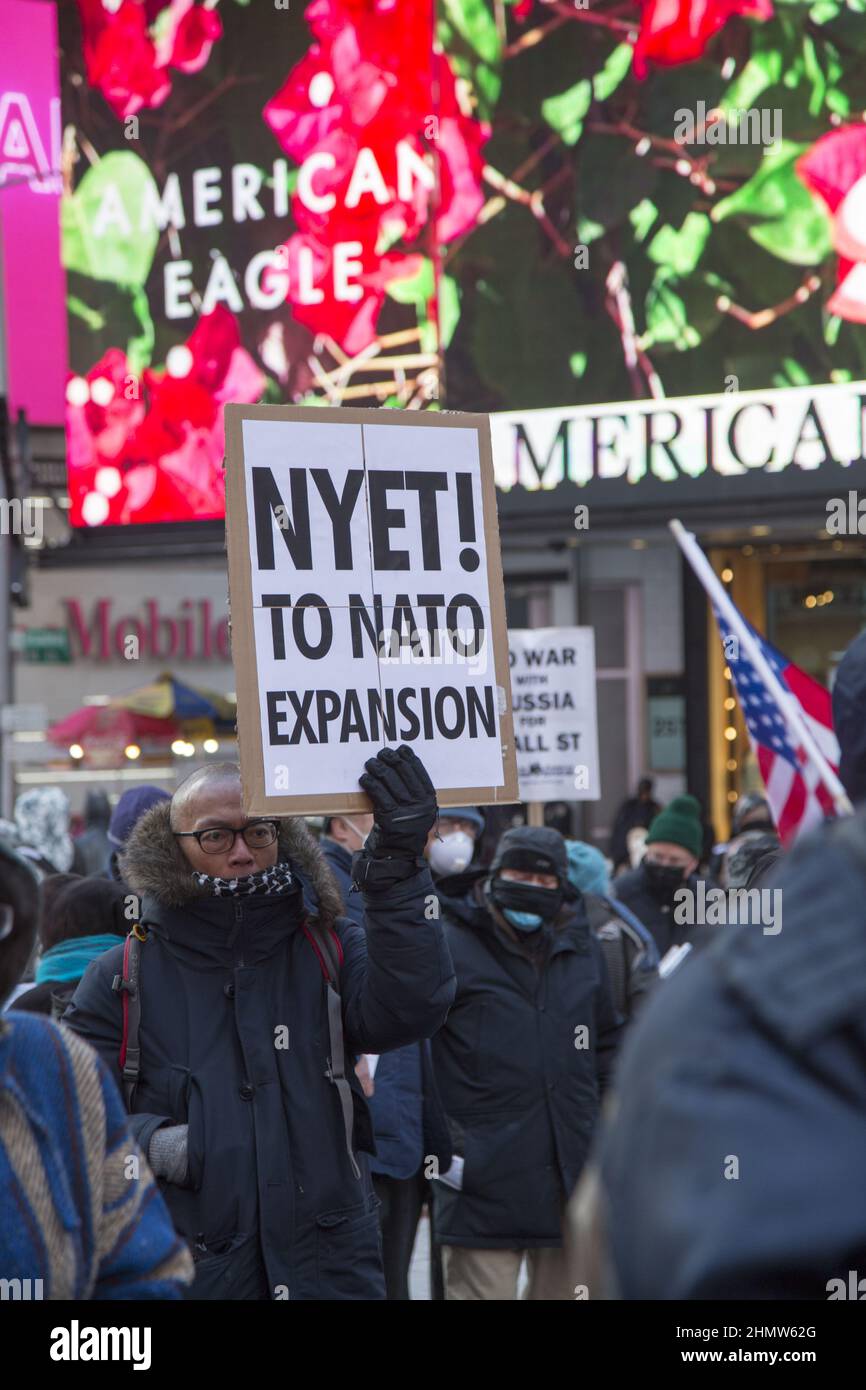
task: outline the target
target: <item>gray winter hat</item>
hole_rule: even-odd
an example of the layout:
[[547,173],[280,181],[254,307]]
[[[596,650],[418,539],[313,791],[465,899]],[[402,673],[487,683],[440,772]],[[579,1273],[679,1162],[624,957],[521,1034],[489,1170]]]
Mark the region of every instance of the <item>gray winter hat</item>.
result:
[[565,841],[561,834],[552,828],[523,826],[507,830],[498,842],[490,868],[491,876],[501,869],[522,869],[529,872],[554,874],[564,887],[568,881],[568,862]]

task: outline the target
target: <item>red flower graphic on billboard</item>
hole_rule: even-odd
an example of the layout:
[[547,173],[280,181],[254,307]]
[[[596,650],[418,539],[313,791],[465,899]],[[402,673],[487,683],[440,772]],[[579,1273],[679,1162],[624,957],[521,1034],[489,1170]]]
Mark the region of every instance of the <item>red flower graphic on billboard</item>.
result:
[[377,253],[374,231],[339,220],[333,229],[334,242],[305,233],[296,233],[280,248],[289,286],[294,318],[315,333],[327,333],[353,355],[361,351],[375,339],[377,322],[386,294],[386,286],[394,280],[412,277],[419,272],[424,258],[419,254]]
[[858,124],[832,131],[820,138],[808,153],[797,162],[797,172],[809,189],[823,201],[831,215],[833,245],[839,254],[836,289],[827,303],[828,312],[850,321],[866,324],[866,186],[866,126]]
[[646,77],[651,62],[663,66],[672,66],[693,62],[702,56],[709,42],[734,15],[766,21],[774,16],[772,0],[644,0],[640,31],[634,51],[634,68],[637,76]]
[[82,526],[221,516],[224,508],[222,465],[224,453],[223,404],[228,401],[251,403],[260,398],[266,379],[242,344],[237,323],[229,310],[219,306],[202,318],[186,342],[171,349],[163,369],[145,371],[140,380],[131,373],[125,353],[113,348],[83,377],[71,377],[67,387],[67,437],[72,524]]
[[[412,248],[432,219],[436,242],[450,242],[473,227],[484,203],[482,149],[491,129],[460,108],[455,75],[445,54],[433,52],[433,6],[431,0],[400,4],[395,0],[314,0],[305,13],[317,40],[290,73],[284,85],[264,108],[264,118],[285,152],[301,165],[291,207],[298,233],[287,242],[288,298],[300,322],[327,330],[351,354],[371,344],[388,280],[417,272],[418,258],[389,250],[400,240]],[[428,54],[428,62],[418,62],[418,53]]]
[[100,91],[117,117],[124,119],[142,108],[155,108],[163,103],[171,90],[170,67],[189,73],[198,71],[206,64],[214,42],[222,35],[222,23],[217,13],[191,0],[173,0],[168,4],[141,3],[132,0],[78,0],[83,36],[83,49],[87,81]]

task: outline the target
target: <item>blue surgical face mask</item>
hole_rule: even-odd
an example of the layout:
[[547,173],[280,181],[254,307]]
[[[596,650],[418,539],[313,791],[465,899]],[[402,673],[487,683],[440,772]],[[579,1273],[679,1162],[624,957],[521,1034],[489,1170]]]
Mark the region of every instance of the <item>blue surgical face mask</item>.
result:
[[518,930],[527,933],[535,931],[541,927],[543,919],[540,915],[506,908],[501,910],[507,921]]

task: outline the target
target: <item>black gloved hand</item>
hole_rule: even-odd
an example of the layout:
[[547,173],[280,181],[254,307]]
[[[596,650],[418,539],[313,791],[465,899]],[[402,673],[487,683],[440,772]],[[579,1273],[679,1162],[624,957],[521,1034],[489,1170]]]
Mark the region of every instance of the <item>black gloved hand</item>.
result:
[[423,855],[428,834],[438,815],[436,793],[428,774],[421,761],[407,745],[401,745],[397,750],[385,749],[365,763],[366,771],[358,780],[373,804],[374,824],[363,849],[353,857],[352,877],[358,887],[368,891],[386,887],[408,877],[424,865]]
[[438,815],[436,792],[423,763],[408,746],[402,745],[396,750],[386,748],[365,763],[366,773],[359,778],[359,783],[373,803],[374,825],[366,845],[374,857],[416,857],[423,854],[428,834]]

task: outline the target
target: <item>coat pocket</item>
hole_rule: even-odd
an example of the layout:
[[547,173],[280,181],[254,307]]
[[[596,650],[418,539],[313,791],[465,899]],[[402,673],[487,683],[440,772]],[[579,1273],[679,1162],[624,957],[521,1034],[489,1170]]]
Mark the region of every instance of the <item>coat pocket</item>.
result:
[[175,1124],[187,1123],[189,1102],[191,1074],[188,1068],[173,1064],[168,1070],[167,1077],[167,1087],[169,1114]]
[[175,1064],[168,1070],[168,1092],[169,1112],[174,1124],[187,1124],[188,1177],[181,1187],[197,1191],[201,1188],[203,1176],[204,1156],[206,1150],[204,1128],[204,1104],[199,1080],[189,1069]]
[[[493,1197],[500,1189],[509,1185],[513,1179],[513,1170],[520,1171],[521,1158],[519,1140],[525,1120],[520,1111],[485,1112],[463,1122],[462,1150],[464,1159],[462,1190],[465,1195]],[[523,1172],[520,1180],[529,1183],[531,1174]]]
[[199,1079],[192,1074],[189,1079],[188,1102],[188,1186],[196,1192],[202,1187],[206,1144],[204,1114],[204,1103]]
[[367,1300],[384,1299],[385,1295],[377,1198],[371,1194],[365,1201],[354,1206],[321,1214],[317,1218],[317,1293],[319,1298],[339,1300]]
[[227,1248],[218,1254],[203,1253],[195,1261],[195,1279],[184,1297],[190,1300],[255,1300],[267,1297],[266,1274],[260,1251],[257,1232],[251,1235],[239,1234],[227,1241]]

